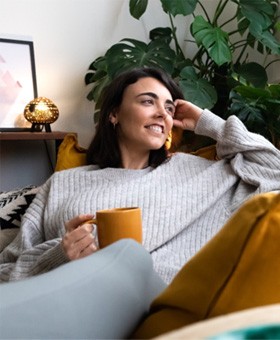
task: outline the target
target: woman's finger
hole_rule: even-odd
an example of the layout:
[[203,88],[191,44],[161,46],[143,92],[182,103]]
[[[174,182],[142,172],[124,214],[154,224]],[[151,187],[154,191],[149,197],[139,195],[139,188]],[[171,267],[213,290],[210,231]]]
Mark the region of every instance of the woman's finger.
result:
[[66,222],[65,223],[65,227],[66,231],[71,231],[75,229],[79,226],[84,223],[88,220],[93,219],[94,215],[90,214],[81,214]]
[[92,244],[96,244],[95,239],[92,233],[94,228],[93,225],[89,224],[84,224],[71,231],[67,231],[64,236],[62,240],[62,247],[68,259],[72,260],[77,259],[81,257],[80,255],[86,248]]
[[98,250],[99,249],[96,243],[97,242],[94,242],[92,243],[83,250],[80,254],[80,258],[85,257],[92,254]]

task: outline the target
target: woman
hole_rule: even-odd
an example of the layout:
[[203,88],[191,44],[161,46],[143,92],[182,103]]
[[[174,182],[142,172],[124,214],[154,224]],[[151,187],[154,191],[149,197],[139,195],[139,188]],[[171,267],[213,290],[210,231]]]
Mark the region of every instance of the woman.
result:
[[[98,250],[96,239],[93,235],[93,226],[85,222],[91,218],[97,210],[115,207],[138,206],[142,209],[143,231],[143,245],[151,253],[155,269],[166,283],[170,282],[179,269],[219,230],[237,208],[253,194],[280,189],[280,152],[262,136],[248,132],[238,117],[232,116],[225,121],[207,110],[203,110],[189,102],[185,101],[180,90],[172,79],[161,71],[149,68],[143,68],[126,72],[114,80],[104,92],[99,125],[88,151],[88,166],[77,168],[56,173],[44,184],[23,218],[20,233],[14,241],[0,256],[1,281],[16,280],[46,272],[69,261],[87,256]],[[164,144],[173,125],[217,140],[218,161],[212,161],[188,154],[180,153],[169,155]]]

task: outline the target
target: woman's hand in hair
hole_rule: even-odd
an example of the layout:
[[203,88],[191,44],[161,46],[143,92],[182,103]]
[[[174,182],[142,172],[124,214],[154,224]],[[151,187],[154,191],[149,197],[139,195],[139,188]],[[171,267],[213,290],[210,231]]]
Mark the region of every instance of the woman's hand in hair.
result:
[[175,103],[176,109],[173,122],[174,126],[181,128],[185,130],[189,130],[194,131],[194,130],[203,110],[199,107],[187,101],[179,99],[178,99],[173,103]]
[[81,258],[90,255],[98,250],[96,239],[92,233],[94,228],[92,224],[86,222],[94,217],[91,215],[79,215],[70,220],[65,223],[66,232],[62,240],[62,247],[64,252],[66,256],[69,260],[73,260]]

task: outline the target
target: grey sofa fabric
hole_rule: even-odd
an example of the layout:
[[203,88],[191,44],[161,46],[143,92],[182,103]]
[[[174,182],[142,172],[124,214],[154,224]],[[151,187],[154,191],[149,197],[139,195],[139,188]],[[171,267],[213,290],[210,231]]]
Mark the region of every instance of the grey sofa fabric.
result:
[[153,269],[152,260],[148,252],[139,244],[132,240],[127,239],[119,241],[112,245],[84,259],[73,261],[47,273],[21,281],[0,284],[0,339],[16,338],[32,339],[119,339],[128,337],[148,310],[151,302],[166,286]]

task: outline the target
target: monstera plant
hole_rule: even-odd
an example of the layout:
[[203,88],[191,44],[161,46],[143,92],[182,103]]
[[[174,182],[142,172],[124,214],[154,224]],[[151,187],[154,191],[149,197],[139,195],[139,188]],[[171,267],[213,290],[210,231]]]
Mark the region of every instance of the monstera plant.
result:
[[[116,75],[125,70],[139,66],[153,66],[162,68],[174,78],[182,90],[186,99],[191,101],[201,107],[210,109],[218,115],[224,118],[232,114],[237,115],[245,124],[249,130],[262,134],[278,146],[280,138],[280,84],[268,84],[267,68],[274,62],[278,61],[277,57],[280,53],[280,44],[276,38],[276,34],[280,27],[277,15],[280,0],[211,0],[213,14],[210,18],[206,8],[210,0],[156,0],[161,2],[162,10],[169,16],[170,27],[157,27],[150,31],[149,37],[150,41],[146,42],[127,37],[110,47],[104,55],[99,57],[92,62],[85,76],[85,83],[91,87],[87,98],[95,102],[95,121],[98,120],[99,99],[101,91]],[[178,41],[177,30],[174,18],[178,15],[184,16],[189,27],[192,39],[185,44],[187,48],[182,48],[184,41]],[[148,0],[129,0],[129,6],[130,14],[137,20],[149,9]],[[263,58],[261,63],[254,60],[252,56],[257,54]],[[195,141],[191,139],[191,133],[186,133],[186,137],[193,142],[192,148],[196,149]],[[195,47],[195,53],[189,54],[188,43]],[[228,18],[229,12],[233,15]]]

